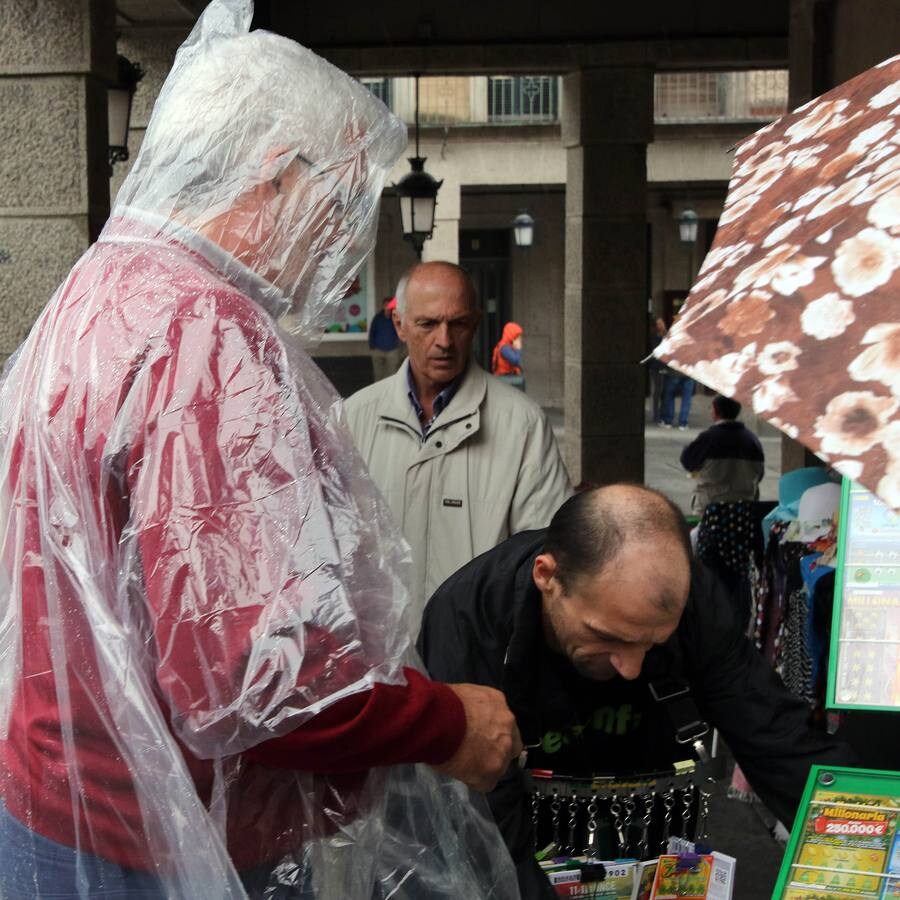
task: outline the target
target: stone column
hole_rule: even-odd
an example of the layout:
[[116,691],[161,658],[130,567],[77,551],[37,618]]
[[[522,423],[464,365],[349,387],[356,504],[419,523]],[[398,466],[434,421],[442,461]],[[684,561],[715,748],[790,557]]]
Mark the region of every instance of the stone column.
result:
[[644,417],[645,369],[639,362],[645,353],[647,320],[647,143],[652,140],[652,73],[649,68],[587,68],[564,77],[562,138],[567,155],[565,313],[565,414],[567,462],[572,480],[605,483],[624,479],[642,482],[644,474]]
[[106,85],[115,78],[114,0],[4,0],[0,5],[0,166],[0,360],[4,359],[22,342],[37,315],[76,260],[98,234],[109,212]]

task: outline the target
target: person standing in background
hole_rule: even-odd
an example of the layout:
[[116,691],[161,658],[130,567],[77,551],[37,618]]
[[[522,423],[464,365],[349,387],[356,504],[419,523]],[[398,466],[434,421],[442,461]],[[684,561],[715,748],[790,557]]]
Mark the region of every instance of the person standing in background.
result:
[[678,430],[686,430],[689,422],[689,417],[695,386],[694,381],[689,377],[670,369],[665,375],[663,397],[661,427],[670,428],[675,424],[675,397],[680,387],[681,397],[678,420]]
[[[679,430],[685,431],[688,426],[692,400],[696,385],[694,381],[688,376],[667,367],[664,380],[662,408],[661,413],[661,427],[670,428],[675,424],[675,397],[679,392],[681,396],[677,426]],[[676,314],[672,321],[673,326],[679,319],[681,314]]]
[[471,357],[472,343],[481,318],[471,277],[458,265],[440,260],[418,264],[398,285],[395,319],[400,337],[408,349],[408,358],[394,376],[360,390],[344,402],[345,417],[371,476],[388,503],[411,548],[413,562],[411,616],[413,631],[418,627],[426,599],[450,576],[472,559],[517,532],[545,526],[572,491],[553,431],[543,411],[535,402],[500,379],[489,376]]
[[[662,405],[663,391],[668,369],[663,362],[651,355],[648,364],[648,368],[650,380],[652,421],[658,425],[662,423]],[[650,337],[650,352],[653,353],[667,333],[667,328],[663,317],[657,317],[654,323],[654,330]]]
[[709,503],[728,503],[744,500],[751,501],[759,499],[759,485],[765,474],[764,452],[757,436],[738,420],[742,404],[730,398],[716,395],[711,402],[711,416],[713,424],[683,449],[680,458],[681,465],[698,481],[692,501],[692,512],[701,516]]
[[524,390],[524,380],[521,355],[523,340],[523,328],[515,322],[508,322],[504,326],[500,340],[493,350],[491,368],[493,374]]
[[368,341],[372,359],[374,377],[374,381],[378,381],[395,373],[399,368],[403,358],[400,342],[393,321],[393,311],[396,307],[396,297],[385,297],[382,302],[382,310],[373,316],[369,329]]

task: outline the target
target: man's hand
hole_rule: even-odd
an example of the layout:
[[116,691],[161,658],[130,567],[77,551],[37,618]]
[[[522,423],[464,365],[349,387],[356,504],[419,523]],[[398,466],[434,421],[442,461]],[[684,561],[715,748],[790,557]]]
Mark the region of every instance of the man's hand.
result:
[[465,708],[467,728],[463,742],[453,757],[445,763],[436,767],[438,771],[460,780],[473,789],[484,792],[492,790],[507,769],[511,761],[519,756],[523,748],[521,738],[513,715],[510,711],[501,692],[489,687],[470,684],[450,684],[450,688],[457,694]]

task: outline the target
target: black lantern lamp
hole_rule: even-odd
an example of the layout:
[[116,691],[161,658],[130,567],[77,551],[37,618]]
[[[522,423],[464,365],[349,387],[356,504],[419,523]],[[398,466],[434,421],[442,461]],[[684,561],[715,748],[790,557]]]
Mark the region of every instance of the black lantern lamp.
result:
[[520,247],[529,247],[533,245],[534,231],[534,219],[526,211],[522,211],[517,215],[513,221],[513,227],[515,244]]
[[411,165],[412,171],[403,177],[396,185],[400,206],[401,224],[404,238],[412,243],[419,259],[421,259],[423,243],[432,237],[437,193],[443,182],[437,180],[423,169],[426,159],[419,155],[419,75],[415,79],[415,109],[416,155],[408,160]]
[[144,72],[140,65],[133,63],[120,54],[117,58],[118,66],[116,85],[110,86],[107,93],[108,105],[109,152],[109,172],[112,176],[114,162],[125,161],[129,158],[128,137],[133,97],[138,83],[143,78]]
[[679,233],[681,242],[688,244],[692,244],[696,242],[698,230],[698,216],[693,209],[688,208],[681,213],[678,218]]

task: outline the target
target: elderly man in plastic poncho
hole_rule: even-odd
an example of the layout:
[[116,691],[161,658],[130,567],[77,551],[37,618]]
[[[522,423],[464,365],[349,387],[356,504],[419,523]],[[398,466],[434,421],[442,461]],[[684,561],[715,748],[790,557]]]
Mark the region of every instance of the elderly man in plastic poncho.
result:
[[414,669],[405,621],[407,552],[338,420],[334,393],[289,333],[314,335],[370,250],[384,178],[406,145],[405,128],[365,89],[296,44],[265,32],[248,33],[252,9],[247,0],[214,0],[181,50],[159,99],[141,150],[100,239],[73,268],[7,369],[0,400],[0,897],[239,898],[243,897],[515,897],[514,876],[493,825],[482,818],[463,785],[434,773],[436,768],[486,790],[520,749],[513,721],[498,692],[475,686],[434,684]]

